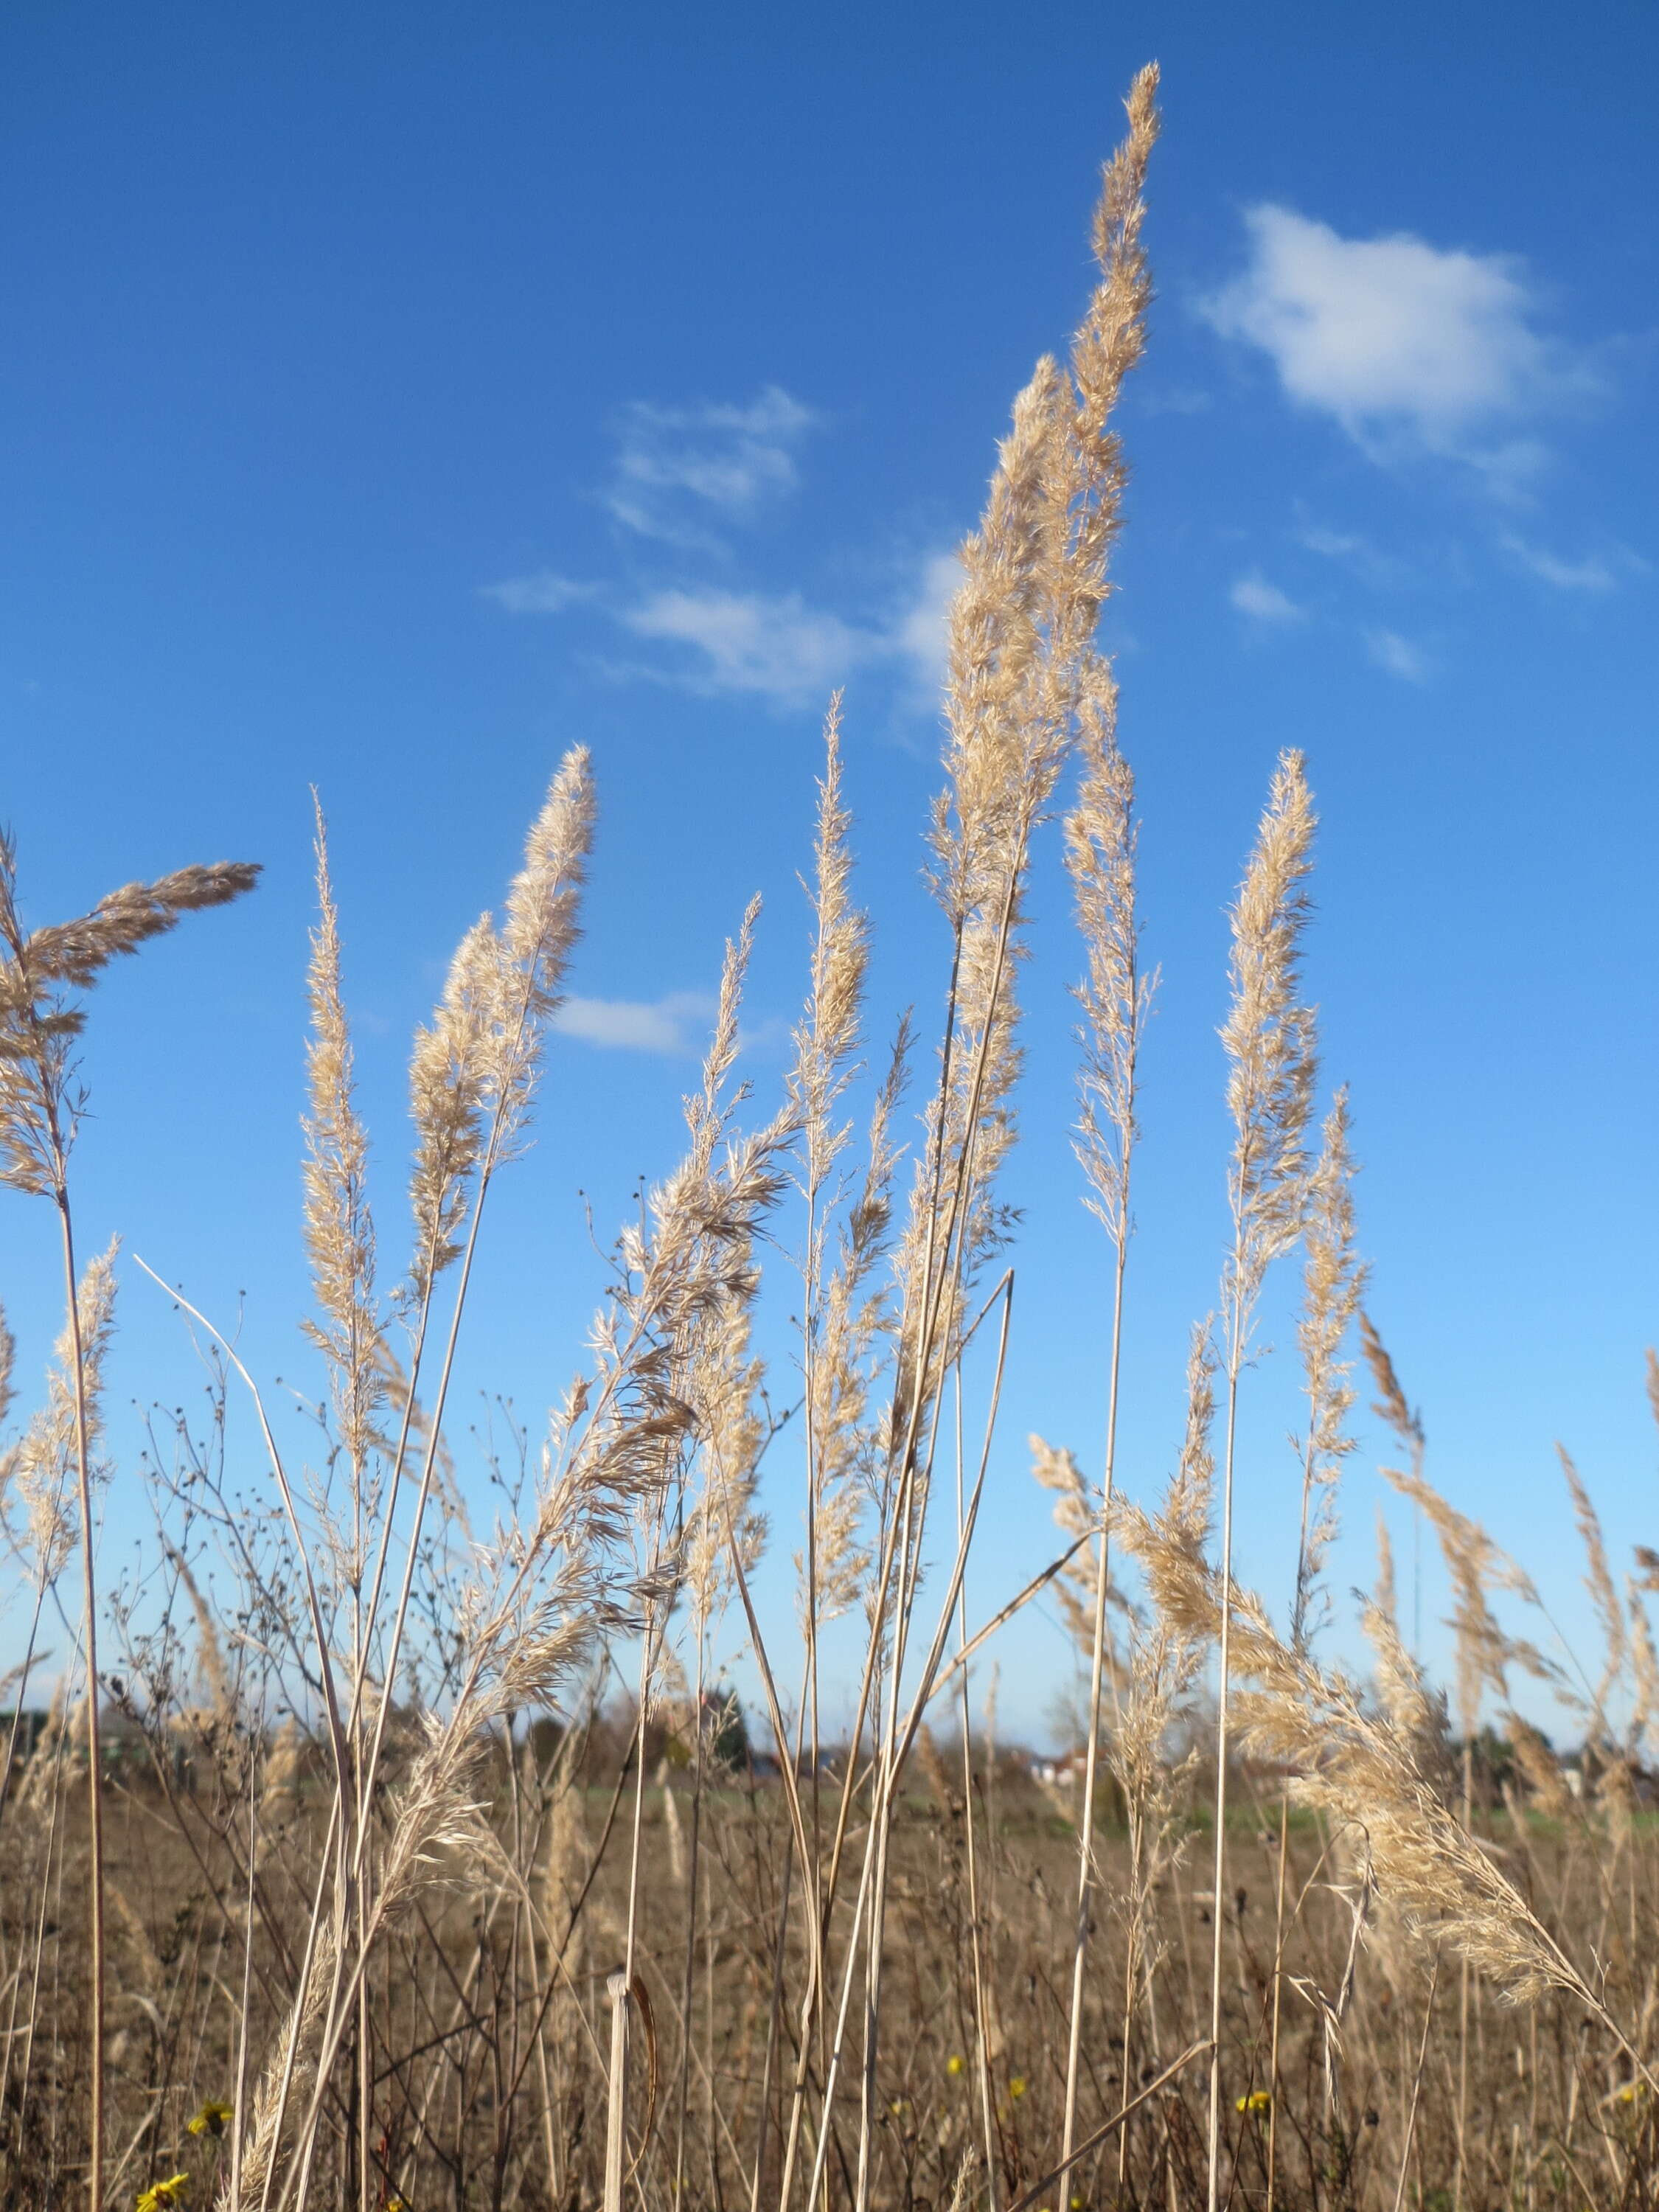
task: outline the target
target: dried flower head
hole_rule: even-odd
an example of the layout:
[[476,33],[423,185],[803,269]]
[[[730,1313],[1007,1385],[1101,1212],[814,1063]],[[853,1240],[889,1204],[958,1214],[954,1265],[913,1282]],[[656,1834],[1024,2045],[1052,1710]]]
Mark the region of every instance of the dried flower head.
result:
[[85,1027],[86,1012],[69,994],[92,987],[110,961],[135,953],[143,943],[170,930],[186,912],[226,904],[252,889],[260,872],[256,864],[222,863],[182,869],[148,884],[134,883],[108,895],[88,914],[66,923],[27,932],[18,908],[15,846],[0,833],[0,1180],[21,1191],[64,1196],[69,1155],[86,1098],[74,1085],[73,1047]]

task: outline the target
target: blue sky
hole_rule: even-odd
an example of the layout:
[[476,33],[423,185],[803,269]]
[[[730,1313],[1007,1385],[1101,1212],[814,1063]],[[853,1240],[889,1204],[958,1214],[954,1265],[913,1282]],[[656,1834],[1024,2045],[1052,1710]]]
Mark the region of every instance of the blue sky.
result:
[[[1162,61],[1166,116],[1147,232],[1161,296],[1122,427],[1135,472],[1109,629],[1141,793],[1146,949],[1164,978],[1148,1050],[1126,1402],[1126,1480],[1146,1491],[1168,1470],[1188,1321],[1212,1304],[1223,1237],[1224,914],[1277,750],[1304,747],[1324,820],[1310,966],[1331,1076],[1352,1084],[1373,1308],[1430,1428],[1432,1474],[1531,1565],[1570,1631],[1589,1632],[1553,1439],[1575,1449],[1621,1554],[1659,1529],[1641,1352],[1659,1329],[1655,1004],[1659,441],[1655,436],[1659,16],[1634,0],[1589,10],[1174,7],[635,10],[20,6],[0,31],[0,206],[9,310],[0,366],[0,809],[17,832],[30,912],[54,919],[128,878],[225,855],[266,864],[258,896],[150,949],[100,992],[87,1064],[94,1103],[77,1164],[87,1241],[113,1231],[216,1315],[236,1310],[256,1365],[304,1383],[296,1165],[311,783],[329,811],[389,1272],[402,1248],[403,1060],[459,933],[501,891],[550,766],[578,738],[594,747],[602,813],[587,926],[534,1156],[501,1188],[466,1355],[465,1393],[500,1388],[533,1425],[569,1375],[599,1282],[578,1191],[611,1223],[638,1176],[668,1166],[725,936],[754,890],[767,899],[750,1004],[752,1078],[769,1094],[803,982],[805,866],[823,697],[842,682],[863,892],[878,927],[872,1027],[939,1006],[944,941],[919,879],[920,832],[936,780],[939,612],[1013,392],[1087,295],[1086,217],[1134,67]],[[1105,1257],[1070,1164],[1067,917],[1052,851],[1039,866],[1014,1360],[973,1602],[987,1608],[1047,1555],[1025,1432],[1097,1451]],[[1253,1376],[1240,1516],[1245,1571],[1282,1589],[1294,1540],[1294,1373],[1283,1351]],[[174,1316],[129,1269],[115,1399],[182,1403],[198,1383]],[[45,1207],[14,1199],[0,1216],[1,1285],[30,1375],[46,1355],[53,1248]],[[1007,1639],[1004,1723],[1036,1730],[1066,1655],[1053,1620],[1034,1614]],[[1377,1436],[1351,1471],[1337,1588],[1369,1578]],[[112,1559],[139,1533],[127,1456],[106,1541]],[[783,1561],[796,1513],[786,1461],[769,1498]]]

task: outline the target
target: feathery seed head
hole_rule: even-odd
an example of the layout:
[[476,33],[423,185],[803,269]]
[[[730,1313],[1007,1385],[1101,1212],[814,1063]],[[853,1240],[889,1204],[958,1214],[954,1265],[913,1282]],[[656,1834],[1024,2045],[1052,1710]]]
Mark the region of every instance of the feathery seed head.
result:
[[[44,1407],[33,1417],[11,1457],[10,1471],[26,1509],[29,1547],[34,1556],[34,1576],[40,1587],[49,1587],[61,1571],[80,1533],[72,1500],[77,1465],[75,1338],[66,1323],[58,1340]],[[102,1396],[105,1363],[113,1335],[118,1240],[112,1240],[106,1250],[87,1264],[77,1287],[76,1300],[88,1455],[94,1453],[103,1431]]]
[[491,918],[486,914],[465,935],[450,965],[443,995],[430,1025],[417,1031],[410,1064],[411,1111],[417,1138],[410,1195],[416,1231],[410,1285],[417,1306],[426,1298],[434,1278],[459,1255],[459,1232],[470,1203],[471,1181],[483,1146],[482,1114],[492,1040],[492,1022],[499,995],[500,945]]
[[1237,1234],[1228,1275],[1229,1304],[1237,1316],[1249,1316],[1268,1267],[1300,1233],[1305,1200],[1305,1139],[1316,1074],[1314,1013],[1299,1000],[1301,938],[1311,908],[1307,889],[1316,822],[1300,754],[1291,750],[1281,756],[1247,872],[1232,911],[1232,1005],[1221,1034],[1230,1065],[1227,1096],[1236,1133],[1229,1181]]
[[256,864],[222,863],[185,868],[149,884],[131,884],[107,896],[88,915],[70,922],[27,933],[17,906],[15,846],[0,834],[0,1181],[33,1194],[64,1194],[67,1160],[86,1100],[73,1084],[72,1046],[85,1027],[85,1008],[68,1000],[67,991],[88,988],[112,959],[136,952],[143,943],[171,929],[184,913],[228,902],[252,888],[260,872]]
[[321,1321],[307,1329],[331,1361],[334,1403],[343,1445],[352,1468],[360,1470],[368,1455],[374,1413],[381,1395],[375,1348],[380,1334],[374,1289],[375,1236],[368,1194],[368,1137],[355,1103],[354,1056],[341,986],[338,921],[329,872],[325,822],[313,793],[319,920],[312,933],[308,985],[312,1030],[307,1050],[310,1111],[305,1120],[304,1229]]
[[1343,1461],[1356,1447],[1346,1425],[1356,1396],[1340,1351],[1363,1295],[1365,1272],[1356,1249],[1347,1092],[1340,1089],[1324,1123],[1321,1152],[1308,1181],[1304,1234],[1304,1296],[1297,1325],[1310,1420],[1303,1443],[1304,1484],[1302,1528],[1292,1620],[1292,1642],[1299,1646],[1306,1638],[1320,1569],[1336,1530],[1335,1493]]
[[1359,1320],[1363,1351],[1378,1395],[1372,1408],[1415,1455],[1421,1455],[1425,1441],[1421,1414],[1410,1407],[1398,1378],[1394,1364],[1368,1314],[1361,1311]]
[[864,985],[868,960],[868,919],[851,905],[848,895],[852,866],[848,839],[851,819],[842,799],[840,743],[842,694],[837,690],[831,700],[825,726],[826,767],[819,788],[813,906],[816,921],[808,1003],[804,1018],[794,1031],[795,1060],[787,1079],[805,1137],[807,1191],[811,1195],[821,1191],[846,1140],[846,1130],[833,1124],[835,1109],[854,1073],[853,1061],[859,1047]]

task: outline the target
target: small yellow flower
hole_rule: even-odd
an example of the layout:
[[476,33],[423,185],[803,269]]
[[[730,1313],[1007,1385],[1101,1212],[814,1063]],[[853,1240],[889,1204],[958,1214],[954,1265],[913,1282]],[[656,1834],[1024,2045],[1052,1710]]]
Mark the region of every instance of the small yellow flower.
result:
[[195,2136],[210,2136],[216,2138],[222,2136],[233,2117],[233,2107],[227,2103],[210,2099],[204,2102],[199,2111],[186,2123],[187,2131]]
[[1081,2192],[1073,2192],[1069,2200],[1070,2212],[1084,2212],[1085,2199]]
[[1012,2099],[1016,2100],[1022,2099],[1026,2093],[1028,2085],[1025,2078],[1022,2075],[1015,2075],[1011,2080],[1009,2085],[1009,2093]]
[[134,2212],[167,2212],[167,2209],[178,2205],[189,2185],[189,2176],[183,2172],[154,2183],[137,2197]]
[[1236,2099],[1236,2109],[1240,2114],[1257,2115],[1269,2112],[1272,2106],[1272,2096],[1269,2091],[1264,2088],[1253,2091]]
[[963,2055],[952,2053],[948,2058],[946,2063],[946,2073],[953,2078],[962,2075],[965,2068],[965,2060]]

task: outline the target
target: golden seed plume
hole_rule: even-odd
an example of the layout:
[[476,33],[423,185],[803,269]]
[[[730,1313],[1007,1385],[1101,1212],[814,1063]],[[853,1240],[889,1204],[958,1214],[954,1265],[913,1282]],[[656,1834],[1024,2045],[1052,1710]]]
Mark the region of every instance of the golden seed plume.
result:
[[[1336,1826],[1352,1824],[1363,1833],[1380,1888],[1425,1939],[1447,1943],[1513,2000],[1533,2000],[1554,1987],[1612,2026],[1603,2004],[1478,1839],[1464,1829],[1418,1768],[1410,1743],[1389,1720],[1370,1711],[1354,1685],[1293,1650],[1278,1636],[1259,1601],[1234,1585],[1231,1593],[1233,1662],[1242,1684],[1234,1701],[1240,1736],[1256,1756],[1293,1775],[1295,1796]],[[1206,1561],[1172,1541],[1145,1515],[1125,1513],[1121,1536],[1139,1559],[1161,1613],[1199,1637],[1219,1633],[1222,1580]]]
[[1410,1407],[1401,1385],[1392,1359],[1367,1313],[1361,1311],[1359,1320],[1363,1350],[1378,1395],[1372,1409],[1390,1426],[1402,1443],[1420,1453],[1425,1440],[1421,1414]]
[[[1071,1450],[1051,1446],[1035,1432],[1028,1439],[1034,1478],[1039,1486],[1056,1494],[1053,1518],[1062,1534],[1081,1547],[1073,1552],[1051,1585],[1066,1626],[1084,1655],[1092,1650],[1097,1586],[1103,1566],[1103,1525],[1100,1499],[1085,1480]],[[1108,1647],[1103,1658],[1109,1677],[1117,1672],[1115,1656]],[[1107,1602],[1125,1606],[1123,1593],[1109,1585]]]
[[1613,1733],[1607,1717],[1609,1696],[1624,1674],[1631,1657],[1625,1607],[1613,1581],[1599,1519],[1586,1486],[1565,1448],[1558,1443],[1557,1450],[1588,1563],[1585,1582],[1604,1640],[1603,1673],[1593,1694],[1593,1718],[1605,1738]]
[[524,865],[511,885],[500,933],[495,1048],[488,1079],[496,1109],[489,1164],[508,1157],[532,1108],[539,1075],[547,1023],[560,1004],[563,981],[578,936],[580,902],[593,836],[595,803],[589,754],[585,747],[574,747],[562,759],[526,840]]
[[1381,1471],[1395,1489],[1420,1507],[1434,1529],[1453,1586],[1454,1608],[1449,1619],[1456,1644],[1456,1684],[1460,1727],[1466,1741],[1474,1735],[1486,1690],[1508,1703],[1508,1670],[1513,1666],[1553,1687],[1561,1686],[1560,1670],[1529,1643],[1510,1636],[1500,1626],[1487,1600],[1488,1589],[1503,1589],[1536,1607],[1538,1596],[1529,1579],[1476,1522],[1459,1512],[1419,1474],[1384,1467]]
[[[28,1542],[34,1557],[34,1577],[48,1586],[61,1571],[80,1533],[73,1498],[77,1462],[74,1340],[66,1322],[56,1345],[45,1406],[27,1427],[12,1461],[12,1475],[26,1509]],[[103,1428],[102,1398],[105,1364],[114,1331],[117,1239],[84,1268],[76,1291],[89,1452],[96,1474],[96,1450]]]
[[1087,962],[1085,977],[1073,990],[1083,1012],[1079,1086],[1081,1109],[1073,1145],[1089,1187],[1088,1204],[1117,1247],[1129,1236],[1128,1164],[1136,1133],[1136,1083],[1139,1051],[1157,980],[1139,974],[1133,775],[1109,726],[1097,692],[1090,690],[1080,705],[1078,742],[1083,768],[1076,802],[1065,823],[1065,856]]
[[1415,1660],[1407,1648],[1398,1625],[1393,1554],[1386,1523],[1380,1507],[1376,1517],[1377,1575],[1374,1589],[1364,1608],[1361,1622],[1374,1654],[1373,1680],[1377,1697],[1392,1726],[1406,1740],[1419,1745],[1419,1765],[1427,1766],[1422,1747],[1439,1743],[1444,1735],[1443,1701],[1427,1686]]
[[1633,1692],[1626,1741],[1632,1758],[1640,1765],[1650,1755],[1650,1736],[1659,1712],[1659,1656],[1638,1583],[1632,1577],[1626,1577],[1630,1656]]
[[376,1409],[384,1391],[376,1353],[380,1331],[374,1288],[375,1241],[368,1191],[368,1138],[356,1105],[353,1048],[342,994],[338,920],[330,876],[325,821],[313,792],[318,908],[307,981],[312,1032],[307,1048],[309,1110],[303,1125],[307,1145],[303,1169],[305,1237],[320,1319],[307,1327],[329,1361],[339,1438],[352,1468],[361,1471],[369,1454]]
[[1305,1200],[1305,1136],[1316,1076],[1314,1014],[1299,999],[1301,939],[1311,908],[1305,882],[1310,872],[1315,821],[1301,754],[1291,750],[1280,756],[1252,857],[1231,914],[1231,1006],[1221,1034],[1229,1062],[1228,1103],[1236,1133],[1229,1179],[1237,1240],[1229,1263],[1228,1305],[1245,1315],[1254,1306],[1270,1263],[1293,1243],[1301,1229]]
[[483,1144],[482,1112],[501,958],[493,922],[486,914],[465,935],[450,964],[443,994],[430,1025],[417,1030],[410,1063],[411,1112],[417,1139],[410,1194],[416,1230],[410,1283],[417,1306],[428,1296],[433,1279],[459,1255],[459,1232],[470,1206],[471,1182]]
[[805,1018],[794,1029],[795,1059],[788,1078],[803,1133],[807,1191],[822,1191],[847,1140],[847,1130],[835,1124],[835,1109],[852,1078],[860,1038],[863,994],[868,961],[868,920],[851,902],[850,816],[844,803],[841,759],[842,694],[836,693],[824,724],[825,770],[820,783],[812,897],[815,927]]
[[1292,1619],[1292,1643],[1300,1646],[1310,1633],[1316,1586],[1323,1559],[1336,1531],[1335,1497],[1343,1461],[1356,1447],[1346,1425],[1356,1397],[1340,1352],[1363,1296],[1365,1272],[1356,1249],[1348,1104],[1346,1089],[1340,1090],[1325,1120],[1321,1153],[1309,1179],[1304,1231],[1304,1294],[1297,1327],[1310,1419],[1303,1443],[1304,1479],[1301,1534]]
[[225,904],[252,890],[261,871],[256,864],[222,863],[182,869],[148,884],[132,884],[106,896],[88,915],[28,933],[18,908],[15,849],[9,837],[0,832],[0,1181],[31,1194],[63,1193],[66,1163],[85,1099],[72,1087],[74,1042],[85,1028],[86,1011],[66,994],[90,988],[112,959],[134,954],[143,943],[168,931],[188,912]]
[[0,1305],[0,1429],[3,1428],[15,1400],[14,1379],[15,1355],[15,1340],[7,1322],[3,1305]]

